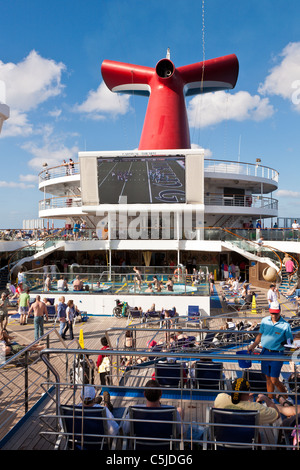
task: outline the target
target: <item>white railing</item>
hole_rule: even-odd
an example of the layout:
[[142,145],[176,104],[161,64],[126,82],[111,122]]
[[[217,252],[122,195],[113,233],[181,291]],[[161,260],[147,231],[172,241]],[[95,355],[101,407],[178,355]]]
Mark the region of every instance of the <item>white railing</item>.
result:
[[209,194],[204,197],[204,201],[205,205],[230,206],[259,208],[274,209],[278,210],[278,200],[268,197],[256,195],[257,196],[247,195],[237,195],[239,194],[227,195],[225,196],[221,194]]
[[[225,196],[221,194],[211,194],[205,196],[204,201],[205,205],[211,206],[212,205],[222,206],[245,207],[272,209],[278,210],[278,200],[268,197],[263,196],[239,195],[229,195]],[[69,195],[69,196],[49,198],[45,198],[39,202],[39,210],[44,210],[60,208],[81,207],[82,204],[80,195]]]
[[53,209],[62,208],[81,207],[82,203],[80,194],[75,196],[56,197],[52,198],[46,198],[40,201],[39,202],[39,210],[46,210]]
[[[278,183],[279,173],[275,169],[258,164],[254,164],[250,163],[229,161],[224,160],[204,159],[204,168],[205,172],[228,174],[243,175],[263,178],[271,180]],[[39,175],[39,181],[40,183],[50,179],[74,175],[80,173],[79,163],[74,163],[73,169],[70,169],[68,163],[53,167],[46,167]]]
[[68,163],[59,166],[53,167],[46,167],[39,175],[39,183],[41,183],[51,179],[63,177],[68,176],[72,176],[80,173],[80,169],[78,161],[76,164],[75,162],[73,166],[72,169]]
[[268,179],[278,183],[279,173],[275,170],[269,167],[264,166],[259,164],[255,164],[222,160],[204,159],[204,168],[205,172],[219,173],[226,174],[234,174],[258,177]]

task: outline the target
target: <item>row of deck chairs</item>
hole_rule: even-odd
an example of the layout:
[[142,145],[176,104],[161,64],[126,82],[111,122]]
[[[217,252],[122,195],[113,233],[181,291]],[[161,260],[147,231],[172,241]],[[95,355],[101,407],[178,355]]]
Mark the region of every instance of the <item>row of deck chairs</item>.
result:
[[[130,308],[128,318],[129,316],[129,320],[140,320],[141,322],[145,322],[153,320],[157,320],[162,321],[165,319],[165,314],[163,311],[157,310],[143,312],[139,310],[134,308]],[[176,310],[172,309],[167,311],[169,311],[169,318],[175,319],[176,322]]]
[[[128,450],[166,452],[172,450],[179,450],[179,445],[181,438],[177,431],[177,412],[175,407],[170,406],[162,408],[139,407],[131,406],[126,410],[126,416],[130,423],[130,431],[128,435],[119,437],[122,441],[122,450]],[[248,411],[221,409],[210,407],[207,414],[207,425],[204,429],[203,448],[218,449],[227,448],[248,449],[255,448],[259,441],[258,411]],[[112,443],[112,439],[108,436],[105,407],[89,408],[83,409],[65,405],[60,407],[62,430],[66,438],[64,449],[87,450],[97,450],[101,449],[111,450],[117,445]]]
[[[252,298],[250,301],[243,298],[242,298],[241,294],[244,284],[245,286],[246,281],[245,279],[241,285],[239,285],[239,290],[237,291],[230,290],[228,286],[225,283],[222,287],[222,299],[228,309],[235,311],[233,312],[245,311],[253,306],[252,305]],[[250,288],[251,286],[249,283],[248,288],[248,292],[250,292]],[[257,296],[254,293],[255,297]]]
[[[126,408],[115,408],[113,414],[119,425],[126,419],[130,421],[129,434],[125,436],[121,433],[113,438],[108,435],[105,407],[88,408],[66,405],[61,405],[60,410],[60,417],[62,435],[57,442],[66,449],[82,449],[87,450],[106,449],[111,450],[116,448],[118,439],[123,450],[138,450],[161,451],[178,450],[181,437],[178,431],[178,416],[175,406],[165,406],[161,408],[153,408],[139,405]],[[254,448],[259,442],[258,412],[252,412],[241,410],[220,409],[209,407],[207,413],[202,443],[200,438],[199,445],[206,449],[237,448]],[[264,392],[266,383],[259,371],[244,371],[250,383],[251,391]],[[211,364],[205,363],[205,368],[211,374],[213,369],[217,381],[216,388],[220,386],[220,374],[222,374],[222,364],[214,363],[214,369]],[[200,388],[204,390],[207,385],[203,379]],[[209,390],[213,388],[212,382],[208,386]]]
[[239,344],[244,344],[249,342],[255,339],[256,335],[259,330],[260,324],[255,325],[251,330],[247,329],[251,326],[246,322],[240,321],[238,324],[221,331],[222,330],[208,330],[204,338],[200,341],[199,346],[199,350],[207,350],[225,347],[228,346],[233,346]]
[[190,377],[182,362],[175,362],[171,363],[167,361],[162,361],[160,360],[155,363],[155,377],[156,379],[162,387],[182,387],[193,384],[196,389],[214,390],[225,389],[225,378],[223,372],[223,364],[205,361],[196,361],[194,369],[193,367],[194,375]]

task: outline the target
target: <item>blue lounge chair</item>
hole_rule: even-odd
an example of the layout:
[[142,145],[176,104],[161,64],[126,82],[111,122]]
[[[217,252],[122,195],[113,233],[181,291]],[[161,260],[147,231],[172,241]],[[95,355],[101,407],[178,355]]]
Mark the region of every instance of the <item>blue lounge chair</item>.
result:
[[130,449],[141,450],[169,451],[174,445],[171,440],[176,438],[176,428],[177,412],[175,407],[169,406],[158,408],[154,408],[143,406],[130,406],[128,412],[128,416],[130,420],[130,435],[134,439],[128,439],[128,446]]
[[182,364],[179,363],[161,362],[160,361],[155,364],[155,377],[156,379],[162,387],[172,387],[176,388],[183,385],[184,373],[183,369]]
[[195,363],[195,383],[197,389],[212,390],[217,390],[224,389],[223,367],[223,363],[215,363],[207,361],[200,361]]
[[212,408],[209,409],[209,425],[208,430],[209,434],[208,439],[214,442],[213,448],[217,450],[222,449],[254,449],[257,442],[258,444],[259,434],[258,421],[259,413],[258,411],[225,409]]
[[109,442],[106,418],[106,411],[105,407],[93,407],[89,408],[85,407],[68,405],[61,405],[60,408],[61,420],[63,432],[66,437],[66,449],[81,450],[97,450],[109,448]]

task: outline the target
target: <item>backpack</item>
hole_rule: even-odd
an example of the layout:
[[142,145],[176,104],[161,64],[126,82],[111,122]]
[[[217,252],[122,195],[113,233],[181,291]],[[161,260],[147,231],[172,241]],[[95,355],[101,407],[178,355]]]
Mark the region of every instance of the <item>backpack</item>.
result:
[[99,373],[108,372],[110,371],[110,358],[108,356],[104,356],[103,360],[98,369],[98,371]]
[[70,373],[70,382],[73,384],[94,384],[94,370],[89,367],[87,363],[88,359],[84,357],[80,354],[75,360],[73,366],[74,367],[70,369],[69,375]]

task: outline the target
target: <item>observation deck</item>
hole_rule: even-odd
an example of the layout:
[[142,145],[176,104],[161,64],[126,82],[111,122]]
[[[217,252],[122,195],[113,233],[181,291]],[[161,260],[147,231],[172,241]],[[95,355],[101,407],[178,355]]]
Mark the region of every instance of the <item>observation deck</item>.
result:
[[[218,217],[225,216],[256,218],[278,217],[278,200],[272,197],[272,192],[278,189],[279,173],[275,169],[258,164],[212,159],[204,159],[204,212],[207,219],[207,226],[223,225]],[[39,203],[39,217],[44,218],[53,218],[82,217],[87,213],[81,199],[81,180],[80,163],[75,163],[72,171],[65,165],[46,168],[39,174],[39,189],[44,193],[44,197]],[[100,207],[109,212],[110,206],[107,204]],[[111,210],[115,210],[112,204]]]

